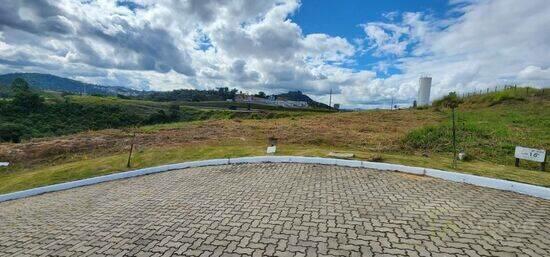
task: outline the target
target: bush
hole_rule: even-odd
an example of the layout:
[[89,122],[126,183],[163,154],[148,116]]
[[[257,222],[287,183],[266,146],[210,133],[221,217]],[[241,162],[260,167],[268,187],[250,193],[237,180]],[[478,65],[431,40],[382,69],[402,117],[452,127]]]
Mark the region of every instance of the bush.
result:
[[0,141],[5,142],[11,142],[18,143],[22,140],[21,139],[25,133],[25,126],[21,125],[22,124],[8,123],[2,123],[4,124],[0,124]]

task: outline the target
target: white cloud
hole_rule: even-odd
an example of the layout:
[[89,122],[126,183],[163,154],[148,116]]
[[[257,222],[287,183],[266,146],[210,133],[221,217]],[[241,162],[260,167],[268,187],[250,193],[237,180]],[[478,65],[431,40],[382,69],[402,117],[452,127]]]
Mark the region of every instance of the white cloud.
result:
[[534,66],[528,66],[519,72],[518,77],[518,78],[528,80],[535,80],[550,81],[550,68],[544,69],[540,67]]
[[[411,102],[415,95],[418,77],[423,73],[433,76],[432,99],[443,95],[451,91],[465,92],[482,89],[505,83],[524,83],[537,86],[550,86],[550,78],[547,70],[540,67],[550,67],[550,27],[550,6],[546,0],[536,0],[521,2],[510,0],[487,0],[485,1],[461,1],[450,13],[461,14],[456,18],[436,19],[426,14],[411,13],[402,15],[401,20],[387,23],[369,23],[373,26],[384,30],[386,34],[378,35],[373,38],[366,34],[374,43],[371,50],[383,54],[394,54],[400,57],[389,59],[401,73],[385,79],[383,84],[375,81],[371,84],[358,87],[390,87],[396,89],[394,97]],[[383,97],[385,91],[364,90],[363,97],[367,98],[376,92]],[[382,67],[387,67],[388,59],[380,61]]]
[[[212,88],[221,86],[236,87],[244,90],[273,92],[287,90],[301,90],[321,100],[328,100],[328,93],[332,88],[335,100],[348,106],[359,106],[369,103],[380,104],[392,98],[410,103],[416,95],[417,79],[420,74],[429,73],[435,78],[433,90],[435,98],[452,90],[464,91],[483,88],[509,82],[528,83],[541,86],[550,84],[550,30],[550,5],[544,0],[534,0],[522,2],[511,0],[450,1],[451,10],[441,18],[431,13],[398,11],[381,14],[381,20],[360,25],[366,35],[350,44],[349,39],[322,34],[304,34],[300,26],[289,19],[302,5],[298,0],[242,0],[236,1],[214,0],[130,0],[118,1],[106,0],[86,1],[64,0],[20,0],[0,4],[0,72],[28,71],[52,73],[96,83],[162,90],[181,88]],[[370,65],[373,70],[354,68],[354,63],[368,55],[374,55],[379,61]],[[398,73],[387,77],[389,72],[398,69]]]

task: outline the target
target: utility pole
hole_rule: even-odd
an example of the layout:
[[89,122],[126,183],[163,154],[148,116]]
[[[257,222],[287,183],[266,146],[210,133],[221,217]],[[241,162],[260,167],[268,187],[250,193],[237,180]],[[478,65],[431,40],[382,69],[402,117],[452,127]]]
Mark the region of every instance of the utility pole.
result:
[[332,107],[331,103],[332,93],[332,88],[330,88],[329,101],[329,107]]
[[393,110],[394,103],[393,105],[394,102],[394,99],[392,95],[391,99],[391,103],[390,110]]

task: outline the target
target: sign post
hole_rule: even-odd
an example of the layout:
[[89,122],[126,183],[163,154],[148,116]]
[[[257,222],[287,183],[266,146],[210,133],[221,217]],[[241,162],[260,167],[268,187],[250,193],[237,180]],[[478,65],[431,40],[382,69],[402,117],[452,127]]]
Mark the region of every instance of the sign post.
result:
[[274,155],[276,152],[277,140],[278,142],[277,138],[273,137],[269,137],[268,140],[267,154],[272,155]]
[[516,146],[514,155],[516,159],[515,160],[515,166],[519,168],[520,159],[528,160],[541,163],[540,164],[540,170],[543,171],[545,170],[546,158],[546,151],[541,149],[536,149],[518,146]]

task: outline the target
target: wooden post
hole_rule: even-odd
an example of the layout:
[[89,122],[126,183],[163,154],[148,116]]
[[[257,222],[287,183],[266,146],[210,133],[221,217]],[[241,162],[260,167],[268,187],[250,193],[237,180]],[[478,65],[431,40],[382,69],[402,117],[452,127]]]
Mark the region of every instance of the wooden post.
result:
[[520,161],[520,159],[519,158],[515,158],[515,167],[519,167]]
[[131,166],[131,158],[134,146],[135,138],[136,134],[134,130],[132,139],[131,144],[131,145],[128,158],[127,163],[127,167],[130,168]]

